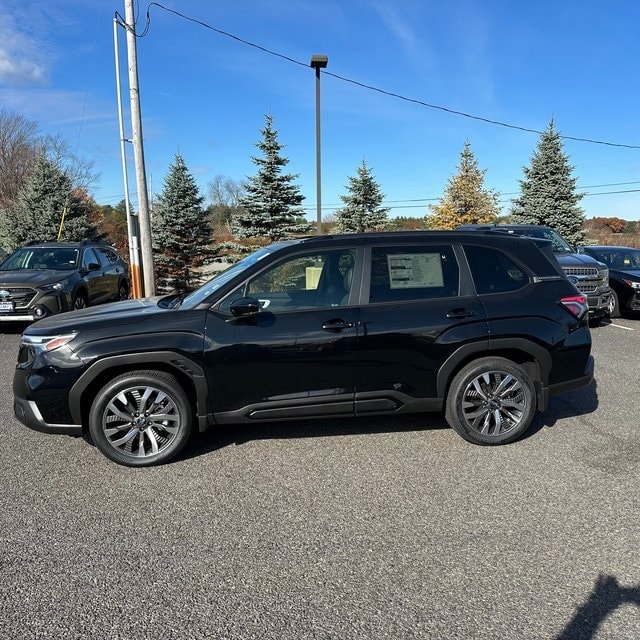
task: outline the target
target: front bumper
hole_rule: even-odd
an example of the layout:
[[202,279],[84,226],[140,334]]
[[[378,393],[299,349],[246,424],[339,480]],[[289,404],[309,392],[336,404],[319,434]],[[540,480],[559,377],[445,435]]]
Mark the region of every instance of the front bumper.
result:
[[82,425],[70,424],[53,424],[45,422],[35,402],[30,400],[14,397],[14,414],[19,421],[31,429],[41,432],[53,434],[61,434],[77,436],[81,436],[83,431]]
[[598,294],[592,294],[587,296],[587,300],[589,311],[589,316],[592,318],[599,318],[608,315],[611,295],[611,291],[609,289]]
[[70,294],[64,290],[60,292],[50,292],[45,295],[37,296],[29,301],[28,306],[16,306],[13,311],[4,311],[0,310],[0,322],[33,322],[44,318],[48,316],[57,314],[71,310],[70,301]]
[[636,312],[640,311],[640,293],[634,293],[630,298],[627,303],[626,308],[630,311]]

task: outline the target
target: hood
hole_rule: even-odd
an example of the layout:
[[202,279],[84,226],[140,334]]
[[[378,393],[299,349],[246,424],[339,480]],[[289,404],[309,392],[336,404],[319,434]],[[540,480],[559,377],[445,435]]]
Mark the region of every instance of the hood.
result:
[[613,272],[617,274],[623,278],[631,276],[634,279],[640,281],[640,269],[631,269],[627,270],[615,269],[611,269],[609,273]]
[[564,267],[596,267],[602,270],[607,269],[608,267],[591,256],[586,254],[566,254],[554,253],[555,256],[559,263]]
[[15,271],[0,271],[0,288],[8,286],[28,286],[35,287],[47,284],[58,282],[73,275],[76,272],[65,270],[17,270]]
[[151,314],[165,313],[172,310],[159,307],[157,303],[163,296],[156,297],[121,301],[54,315],[38,321],[26,329],[24,333],[32,335],[44,335],[79,331],[86,326],[95,327],[103,323],[115,327],[121,324],[126,323],[130,325],[137,322],[145,322]]

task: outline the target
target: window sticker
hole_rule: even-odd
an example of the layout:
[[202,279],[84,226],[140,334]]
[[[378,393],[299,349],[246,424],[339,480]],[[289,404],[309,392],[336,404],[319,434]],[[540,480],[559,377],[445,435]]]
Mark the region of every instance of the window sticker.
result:
[[387,256],[388,264],[390,288],[395,289],[439,287],[444,287],[444,281],[440,253],[419,253],[417,254],[396,254]]

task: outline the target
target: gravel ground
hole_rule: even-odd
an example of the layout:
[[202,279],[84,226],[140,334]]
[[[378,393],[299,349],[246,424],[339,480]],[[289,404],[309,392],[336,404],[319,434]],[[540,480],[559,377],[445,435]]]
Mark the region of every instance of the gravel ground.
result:
[[539,415],[525,440],[505,447],[481,448],[462,441],[438,415],[228,427],[198,437],[175,463],[139,471],[114,465],[80,439],[30,432],[12,417],[11,380],[20,331],[0,326],[0,351],[7,366],[0,376],[0,638],[103,639],[407,639],[420,638],[637,640],[640,636],[640,447],[637,436],[639,320],[623,319],[593,330],[597,382],[589,388],[554,399],[548,412]]

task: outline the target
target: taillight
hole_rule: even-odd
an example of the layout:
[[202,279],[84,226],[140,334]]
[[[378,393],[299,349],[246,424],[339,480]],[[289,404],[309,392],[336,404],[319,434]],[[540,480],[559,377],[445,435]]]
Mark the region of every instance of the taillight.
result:
[[577,318],[581,318],[588,312],[587,297],[583,295],[577,295],[573,296],[568,296],[560,299],[560,303],[571,313]]

